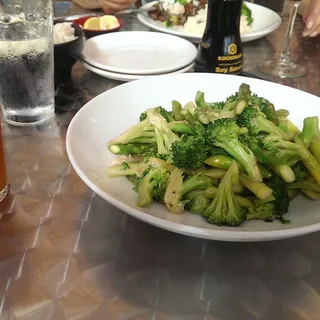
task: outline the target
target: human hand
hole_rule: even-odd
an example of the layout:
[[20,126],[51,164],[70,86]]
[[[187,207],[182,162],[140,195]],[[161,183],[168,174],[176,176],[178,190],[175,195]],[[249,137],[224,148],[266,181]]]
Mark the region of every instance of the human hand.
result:
[[320,34],[320,0],[309,0],[307,6],[303,15],[303,19],[305,23],[305,28],[303,32],[303,36],[306,36],[315,37]]
[[106,14],[113,14],[126,9],[131,8],[136,1],[137,0],[99,0],[99,2],[103,10]]

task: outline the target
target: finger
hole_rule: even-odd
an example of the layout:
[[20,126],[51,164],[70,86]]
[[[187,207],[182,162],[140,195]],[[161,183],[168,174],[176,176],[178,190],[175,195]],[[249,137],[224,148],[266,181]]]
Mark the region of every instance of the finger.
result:
[[109,4],[113,3],[111,4],[126,5],[128,7],[132,6],[132,5],[134,2],[134,0],[108,0],[107,3]]
[[303,36],[309,36],[316,31],[320,23],[320,1],[316,0],[312,0],[309,6],[307,13],[304,18],[304,19],[306,26],[303,32]]
[[310,36],[314,37],[315,35],[316,37],[317,30],[320,26],[320,8],[316,17],[315,17],[313,25],[311,29],[310,30]]
[[315,37],[318,33],[317,31],[320,26],[320,10],[318,14],[319,15],[314,15],[310,17],[311,18],[306,21],[306,27],[304,31],[303,32],[303,36],[310,36]]
[[130,6],[130,5],[128,6],[126,3],[126,5],[114,3],[108,2],[108,3],[103,5],[102,7],[103,11],[107,14],[111,14],[116,13],[120,11],[128,9]]
[[310,35],[310,37],[315,37],[319,35],[320,33],[320,26],[319,24],[318,28],[317,28],[313,31],[312,32]]

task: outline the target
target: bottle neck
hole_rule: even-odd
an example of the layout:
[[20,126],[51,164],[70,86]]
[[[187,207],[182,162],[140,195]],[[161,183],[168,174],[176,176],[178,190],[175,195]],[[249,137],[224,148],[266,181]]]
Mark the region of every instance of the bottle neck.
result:
[[205,33],[209,33],[224,36],[232,34],[234,35],[239,33],[242,3],[242,0],[208,0],[207,23]]

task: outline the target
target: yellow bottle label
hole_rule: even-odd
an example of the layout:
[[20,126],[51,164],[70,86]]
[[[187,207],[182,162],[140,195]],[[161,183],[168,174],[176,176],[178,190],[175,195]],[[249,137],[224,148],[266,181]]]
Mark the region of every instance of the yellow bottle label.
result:
[[219,55],[217,58],[217,64],[215,68],[215,72],[217,73],[232,74],[236,74],[241,72],[243,68],[243,64],[242,62],[243,58],[243,54],[242,52],[238,53],[238,47],[235,43],[231,43],[228,47],[227,51],[229,55]]

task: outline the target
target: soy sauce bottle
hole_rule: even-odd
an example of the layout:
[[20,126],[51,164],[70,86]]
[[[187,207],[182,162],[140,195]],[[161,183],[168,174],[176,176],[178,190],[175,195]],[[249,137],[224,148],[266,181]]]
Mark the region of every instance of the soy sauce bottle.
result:
[[243,52],[240,34],[240,23],[242,4],[242,0],[208,0],[207,20],[205,30],[201,41],[198,48],[198,52],[195,63],[195,72],[203,72],[229,74],[238,74],[242,72],[243,66]]

